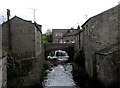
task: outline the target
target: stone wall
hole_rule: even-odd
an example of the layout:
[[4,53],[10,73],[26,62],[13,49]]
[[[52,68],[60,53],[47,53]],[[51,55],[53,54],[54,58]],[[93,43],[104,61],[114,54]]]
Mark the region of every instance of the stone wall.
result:
[[99,55],[101,54],[96,55],[97,59],[97,79],[103,84],[107,86],[119,85],[118,84],[118,73],[119,75],[118,68],[118,58],[119,60],[118,55],[118,51],[111,54],[105,55]]
[[59,42],[59,40],[62,36],[63,38],[63,35],[69,30],[67,29],[52,29],[52,42],[55,43]]
[[0,57],[0,88],[2,87],[2,57]]
[[41,81],[43,77],[42,78],[43,74],[42,75],[43,67],[44,55],[43,51],[41,54],[40,52],[40,55],[36,57],[33,61],[32,67],[30,71],[26,77],[24,77],[22,85],[23,87],[27,86],[26,87],[37,85],[39,84],[40,85],[42,81]]
[[[16,16],[11,19],[10,20],[11,41],[11,51],[10,55],[14,55],[11,57],[9,57],[9,59],[12,58],[14,62],[15,61],[19,61],[16,64],[20,64],[18,65],[22,66],[25,68],[20,68],[21,71],[26,71],[27,68],[24,67],[25,66],[28,64],[29,66],[29,63],[28,63],[25,62],[30,61],[27,59],[33,58],[34,55],[34,58],[32,61],[32,65],[30,67],[30,71],[28,73],[24,73],[28,75],[24,76],[23,75],[25,74],[19,73],[15,73],[18,77],[17,79],[13,72],[13,79],[10,79],[9,82],[10,85],[7,86],[17,86],[15,85],[22,86],[31,86],[37,84],[39,82],[40,82],[42,70],[42,65],[44,58],[44,54],[42,46],[41,37],[42,32],[41,31],[41,25],[37,25],[34,23],[29,22],[31,21],[27,21]],[[9,50],[9,46],[8,27],[8,21],[2,24],[2,42],[3,47],[2,50],[6,52],[10,51]],[[19,66],[18,69],[14,69],[15,72],[15,70],[19,72]],[[11,66],[15,65],[15,63],[14,64],[10,63]],[[13,84],[10,84],[10,80],[12,82],[13,80]],[[3,86],[5,84],[4,82]],[[30,62],[31,64],[31,59]],[[27,63],[26,64],[25,64],[23,63]],[[32,53],[33,55],[31,55]]]
[[7,86],[10,87],[29,87],[40,84],[42,79],[43,64],[44,58],[44,52],[45,51],[41,50],[41,53],[35,57],[25,59],[23,58],[24,59],[13,58],[13,57],[9,55],[8,62],[8,73],[7,71],[8,75],[8,82]]
[[2,58],[2,78],[3,76],[2,81],[3,81],[2,86],[5,87],[7,86],[7,56],[6,56]]
[[8,41],[8,29],[6,28],[8,28],[7,24],[3,24],[2,27],[3,29],[4,27],[4,31],[2,28],[2,50],[8,52],[9,48]]
[[118,68],[119,60],[119,50],[120,48],[118,47],[119,43],[118,43],[116,44],[115,44],[109,47],[103,49],[97,52],[96,53],[96,71],[97,75],[96,73],[96,78],[102,83],[107,86],[113,86],[117,85],[118,87],[119,73],[119,66]]
[[81,29],[77,32],[79,33],[76,33],[75,37],[75,41],[74,45],[75,47],[75,51],[83,50],[83,42],[84,38],[83,40],[84,36],[83,38],[84,30]]
[[[120,3],[119,1],[118,10],[118,21],[119,19],[118,24],[118,37],[119,35],[118,41],[120,41]],[[119,63],[118,65],[119,69],[118,67],[119,73],[119,87],[120,85],[120,58],[119,61],[118,60]],[[118,57],[120,57],[120,50],[119,49],[118,54],[119,52]],[[120,48],[120,44],[118,47]]]
[[35,49],[36,53],[35,51],[37,57],[38,56],[42,53],[42,40],[41,42],[42,38],[41,40],[42,33],[41,32],[41,28],[39,28],[39,31],[36,27],[35,30]]
[[74,34],[76,34],[78,30],[76,29],[53,29],[52,31],[52,35],[53,43],[68,43],[69,42],[70,43],[75,42],[75,38]]
[[5,88],[6,88],[7,84],[7,57],[6,56],[4,57],[0,57],[0,88],[4,87]]
[[[11,38],[11,42],[12,52],[20,53],[29,52],[36,52],[34,51],[35,49],[35,31],[34,24],[30,23],[32,22],[27,22],[27,21],[20,19],[22,18],[15,17],[11,19],[10,22]],[[2,35],[3,37],[2,42],[3,40],[2,46],[3,44],[3,50],[8,51],[8,25],[7,27],[8,23],[7,25],[8,22],[4,22],[6,23],[3,23],[2,28],[3,26],[3,33]]]
[[73,59],[74,55],[74,44],[70,43],[46,43],[44,46],[45,53],[45,57],[47,57],[51,51],[60,50],[66,51],[70,57],[70,59]]
[[[82,27],[84,30],[84,40],[83,40],[84,42],[83,47],[85,54],[85,60],[86,64],[85,62],[86,70],[87,72],[91,79],[92,78],[93,80],[94,72],[95,60],[94,56],[95,52],[110,46],[117,43],[118,41],[118,7],[116,7],[118,6],[114,7],[93,17],[92,17],[86,21],[86,23],[82,25]],[[115,57],[114,59],[116,59]],[[109,63],[108,61],[107,63]]]

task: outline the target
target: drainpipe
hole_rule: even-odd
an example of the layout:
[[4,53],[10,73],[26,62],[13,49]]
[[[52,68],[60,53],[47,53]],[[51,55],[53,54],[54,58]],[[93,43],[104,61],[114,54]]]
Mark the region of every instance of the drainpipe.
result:
[[80,48],[80,28],[79,24],[77,28],[78,30],[78,34],[79,46],[79,50]]

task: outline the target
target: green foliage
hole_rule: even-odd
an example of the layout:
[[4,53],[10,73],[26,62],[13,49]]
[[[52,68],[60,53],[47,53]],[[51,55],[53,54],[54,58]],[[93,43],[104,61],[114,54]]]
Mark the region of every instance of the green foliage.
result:
[[7,54],[7,52],[0,50],[0,57],[6,56]]
[[51,63],[50,62],[45,60],[43,63],[43,67],[45,71],[46,70],[50,68],[51,67]]
[[20,58],[19,60],[14,58],[8,58],[7,62],[8,60],[7,67],[7,85],[10,86],[20,86],[23,82],[23,78],[29,74],[27,73],[31,71],[30,70],[32,67],[32,63],[33,59],[21,60]]
[[48,35],[47,36],[48,42],[52,42],[52,34]]
[[78,66],[82,65],[80,66],[84,66],[85,62],[84,54],[83,50],[76,52],[76,53],[74,57],[74,61]]
[[8,68],[7,72],[8,70],[8,77],[18,77],[22,76],[27,75],[27,74],[30,70],[32,66],[32,59],[26,60],[18,60],[13,58],[9,58],[8,61],[7,70]]
[[42,35],[42,41],[44,44],[47,43],[47,36],[46,35]]
[[42,41],[44,44],[50,42],[52,42],[52,34],[46,35],[47,34],[43,34],[42,37]]

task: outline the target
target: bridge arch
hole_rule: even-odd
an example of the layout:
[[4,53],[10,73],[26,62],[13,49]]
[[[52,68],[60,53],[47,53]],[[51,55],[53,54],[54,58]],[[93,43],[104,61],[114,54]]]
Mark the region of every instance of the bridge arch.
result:
[[73,59],[74,55],[74,44],[72,43],[46,43],[45,45],[44,43],[45,56],[46,59],[47,57],[51,51],[60,50],[66,51],[70,57],[69,60],[70,61]]

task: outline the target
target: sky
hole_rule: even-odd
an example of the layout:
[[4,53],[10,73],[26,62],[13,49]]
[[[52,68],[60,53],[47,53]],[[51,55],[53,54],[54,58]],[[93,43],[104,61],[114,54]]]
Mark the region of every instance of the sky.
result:
[[80,26],[88,19],[93,16],[98,14],[115,6],[119,4],[118,3],[120,0],[0,0],[1,3],[0,8],[0,23],[1,23],[6,20],[6,9],[10,9],[11,11],[11,18],[16,15],[17,16],[22,18],[26,20],[30,20],[33,21],[34,19],[33,9],[35,9],[35,20],[38,24],[42,25],[42,32],[45,33],[47,29],[65,29],[73,27],[73,28],[77,28],[78,25],[80,25]]

